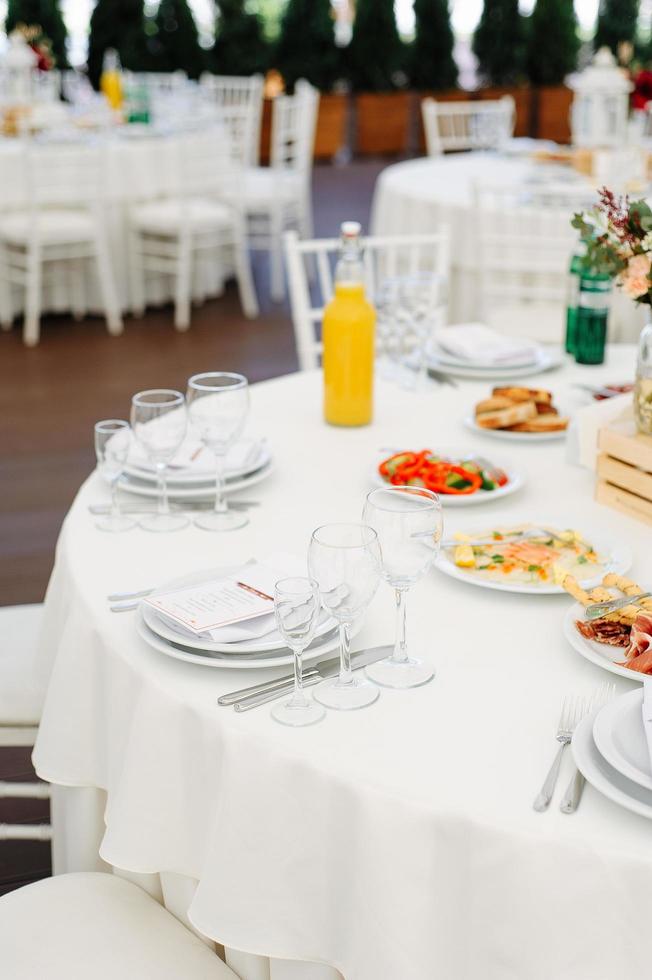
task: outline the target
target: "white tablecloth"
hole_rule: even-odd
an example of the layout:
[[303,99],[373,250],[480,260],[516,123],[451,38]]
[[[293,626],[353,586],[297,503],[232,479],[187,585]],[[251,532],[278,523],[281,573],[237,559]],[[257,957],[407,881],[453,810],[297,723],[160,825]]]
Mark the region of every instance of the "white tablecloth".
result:
[[[334,966],[349,980],[550,980],[648,980],[651,952],[645,923],[652,913],[652,828],[645,820],[616,807],[588,786],[579,813],[568,818],[555,805],[541,816],[530,805],[552,759],[557,718],[564,694],[589,691],[608,676],[579,657],[562,637],[562,620],[569,598],[499,594],[455,582],[434,571],[409,596],[409,631],[414,650],[438,668],[434,683],[405,693],[383,690],[378,703],[360,712],[330,714],[314,728],[291,730],[272,722],[267,706],[243,715],[215,706],[218,694],[270,676],[271,672],[208,669],[161,657],[135,635],[133,614],[110,614],[106,597],[109,592],[153,585],[193,570],[237,562],[281,548],[304,555],[312,528],[324,522],[359,519],[376,450],[385,446],[459,445],[514,464],[528,479],[523,490],[502,502],[445,513],[447,532],[527,519],[607,533],[634,549],[633,578],[652,582],[650,529],[593,502],[593,474],[567,462],[564,442],[507,446],[467,432],[461,419],[487,388],[471,381],[417,395],[379,383],[374,424],[348,431],[325,426],[321,418],[321,378],[316,372],[260,383],[252,389],[252,419],[268,432],[277,467],[268,481],[245,494],[262,499],[246,529],[219,537],[193,528],[168,536],[136,531],[113,536],[95,530],[86,505],[107,498],[97,476],[88,478],[64,523],[46,604],[42,662],[54,665],[34,757],[40,776],[69,787],[99,787],[108,792],[101,855],[110,864],[135,872],[183,876],[199,883],[187,892],[188,916],[201,932],[235,950]],[[561,405],[576,405],[582,397],[570,388],[571,379],[606,381],[632,374],[634,349],[620,346],[601,369],[568,367],[532,380],[552,389]],[[381,585],[355,647],[385,643],[393,636],[393,601],[388,587]],[[325,967],[271,963],[247,955],[235,961],[243,978],[333,976]],[[633,682],[615,677],[618,689],[629,690]]]
[[[401,234],[430,232],[443,225],[449,228],[451,239],[451,272],[450,311],[451,323],[482,319],[482,311],[476,307],[477,293],[473,286],[477,278],[476,221],[473,208],[473,184],[479,180],[494,186],[532,186],[533,182],[547,179],[556,182],[571,178],[566,168],[543,165],[528,158],[511,158],[488,152],[472,152],[406,161],[389,166],[378,177],[373,198],[371,228],[372,234]],[[645,313],[624,296],[615,293],[610,320],[610,338],[616,341],[635,342],[645,321]]]

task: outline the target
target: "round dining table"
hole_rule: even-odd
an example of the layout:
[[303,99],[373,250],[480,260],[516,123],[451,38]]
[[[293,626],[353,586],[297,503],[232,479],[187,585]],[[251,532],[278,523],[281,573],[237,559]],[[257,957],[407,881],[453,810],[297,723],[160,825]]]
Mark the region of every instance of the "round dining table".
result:
[[[306,371],[251,386],[251,427],[268,437],[275,468],[266,481],[239,494],[255,502],[247,527],[226,534],[208,533],[192,526],[171,535],[136,530],[115,534],[98,531],[88,506],[108,501],[108,490],[95,473],[82,486],[63,524],[46,601],[38,665],[49,680],[34,757],[36,771],[53,784],[54,872],[110,867],[140,883],[206,938],[225,947],[227,960],[242,980],[610,980],[648,980],[651,956],[645,923],[652,912],[652,825],[588,787],[575,815],[560,813],[559,802],[573,769],[567,753],[555,798],[547,813],[534,812],[532,803],[554,756],[559,713],[565,696],[589,695],[608,679],[623,693],[636,687],[636,681],[612,675],[582,658],[565,640],[562,628],[570,597],[496,592],[452,579],[434,568],[409,592],[408,633],[410,649],[436,669],[434,681],[413,690],[382,689],[376,704],[354,712],[329,711],[320,724],[292,730],[273,721],[269,704],[241,714],[217,705],[219,695],[287,672],[287,668],[233,670],[180,662],[149,647],[136,632],[136,612],[110,612],[108,594],[158,586],[189,573],[214,571],[282,551],[304,558],[312,529],[327,522],[358,521],[380,455],[396,447],[453,449],[484,456],[523,475],[524,486],[511,496],[460,509],[444,504],[444,535],[531,521],[603,536],[633,551],[632,579],[652,583],[650,528],[594,501],[594,473],[578,465],[573,441],[500,442],[468,429],[464,421],[490,384],[466,380],[412,391],[390,380],[376,382],[374,423],[349,430],[323,422],[321,373]],[[634,348],[613,345],[600,368],[567,363],[526,383],[551,390],[560,409],[573,413],[589,399],[575,384],[622,381],[633,374]],[[394,600],[389,586],[380,584],[353,649],[393,642]]]
[[[511,155],[496,151],[473,151],[403,161],[389,166],[380,173],[376,183],[372,204],[371,233],[380,235],[430,233],[446,226],[450,235],[451,270],[449,306],[452,323],[483,320],[475,285],[478,277],[477,234],[477,218],[474,205],[474,187],[479,184],[494,187],[522,188],[525,193],[552,186],[566,186],[577,191],[578,208],[590,206],[597,197],[597,187],[566,165],[539,162],[531,152]],[[610,321],[610,338],[622,342],[635,342],[645,321],[643,310],[616,292],[613,297]]]

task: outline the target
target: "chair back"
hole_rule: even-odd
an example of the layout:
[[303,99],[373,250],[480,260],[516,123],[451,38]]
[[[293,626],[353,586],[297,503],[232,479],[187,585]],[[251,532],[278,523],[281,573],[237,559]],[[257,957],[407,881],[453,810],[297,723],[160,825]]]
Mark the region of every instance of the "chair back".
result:
[[105,195],[106,182],[104,178],[106,151],[104,147],[89,145],[48,143],[43,145],[29,140],[25,142],[24,157],[28,202],[35,209],[52,208],[92,208],[102,200]]
[[173,72],[125,72],[125,79],[128,85],[145,89],[150,97],[155,98],[161,96],[177,94],[187,86],[188,78],[184,70],[177,70]]
[[[320,328],[325,306],[334,295],[334,266],[340,251],[340,239],[300,240],[296,230],[285,233],[285,248],[292,316],[298,357],[301,371],[318,367],[321,350]],[[429,277],[432,287],[430,294],[431,303],[440,307],[445,303],[445,291],[449,270],[449,239],[446,229],[433,233],[420,235],[370,236],[362,239],[366,295],[372,302],[387,281],[395,281],[398,277],[423,278]],[[311,289],[310,274],[312,263],[316,266],[316,279]]]
[[200,91],[208,103],[221,110],[230,110],[232,115],[237,116],[239,111],[246,122],[247,143],[245,161],[247,166],[254,166],[258,164],[263,101],[264,80],[262,75],[244,76],[226,76],[203,73],[200,79]]
[[497,148],[513,136],[515,121],[515,104],[512,96],[505,96],[497,100],[440,102],[430,98],[422,100],[421,106],[428,156],[436,156],[452,151],[491,149]]
[[319,92],[307,82],[300,80],[295,87],[295,94],[290,96],[284,95],[276,98],[273,107],[270,164],[276,171],[297,174],[304,182],[309,182],[312,166],[316,124],[319,101]]

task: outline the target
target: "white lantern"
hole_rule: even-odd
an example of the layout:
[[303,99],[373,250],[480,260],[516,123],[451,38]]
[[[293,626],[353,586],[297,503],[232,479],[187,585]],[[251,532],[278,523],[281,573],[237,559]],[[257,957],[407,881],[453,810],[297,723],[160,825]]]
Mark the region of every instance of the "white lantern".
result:
[[629,94],[634,85],[617,65],[612,53],[607,47],[603,47],[596,54],[591,65],[569,82],[574,94],[571,115],[572,142],[575,146],[585,148],[596,148],[622,145],[627,139]]
[[38,61],[38,56],[19,32],[14,32],[10,35],[8,50],[2,64],[3,84],[3,101],[7,104],[22,105],[30,103],[33,97],[33,77]]

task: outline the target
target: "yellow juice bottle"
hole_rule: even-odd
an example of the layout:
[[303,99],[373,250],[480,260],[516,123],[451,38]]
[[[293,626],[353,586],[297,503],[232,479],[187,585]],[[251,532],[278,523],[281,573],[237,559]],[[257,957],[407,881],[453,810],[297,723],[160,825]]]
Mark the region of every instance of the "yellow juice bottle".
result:
[[118,110],[121,108],[123,100],[123,92],[119,58],[117,52],[113,49],[107,49],[104,56],[102,73],[100,80],[100,88],[112,110]]
[[356,222],[346,222],[342,224],[341,237],[342,242],[340,258],[336,267],[334,296],[325,308],[322,327],[324,388],[324,417],[329,424],[344,426],[359,426],[371,423],[373,412],[373,382],[375,310],[366,298],[363,280],[362,252],[360,238],[360,225]]

